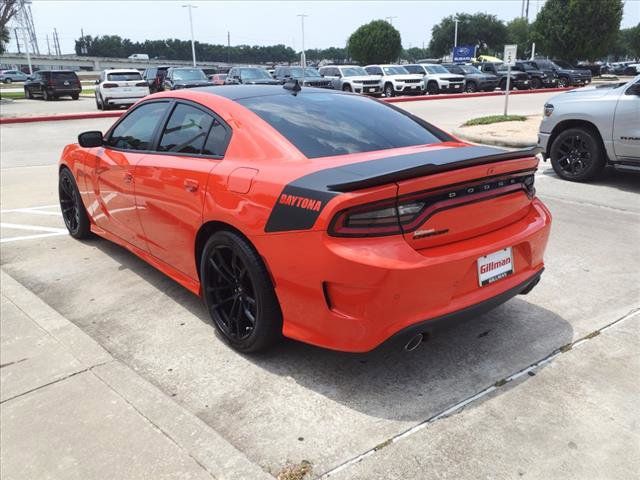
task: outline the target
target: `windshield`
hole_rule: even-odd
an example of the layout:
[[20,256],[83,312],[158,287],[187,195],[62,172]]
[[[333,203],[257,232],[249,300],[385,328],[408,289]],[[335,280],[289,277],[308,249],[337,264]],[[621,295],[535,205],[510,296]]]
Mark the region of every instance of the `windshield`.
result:
[[207,80],[207,79],[203,71],[199,69],[180,69],[178,70],[174,70],[173,75],[174,80],[188,81],[195,80]]
[[562,68],[569,69],[574,69],[574,67],[569,63],[565,61],[561,60],[556,60],[554,63]]
[[482,73],[480,70],[473,66],[467,65],[460,65],[461,70],[466,74],[477,74]]
[[366,76],[369,74],[361,67],[349,67],[347,68],[343,68],[341,69],[342,75],[345,77],[362,76]]
[[107,76],[107,80],[112,81],[134,81],[143,79],[139,72],[119,72],[117,73],[109,73]]
[[409,73],[404,67],[400,66],[389,66],[387,67],[382,67],[383,70],[386,75],[398,75],[407,74]]
[[295,78],[298,77],[317,77],[321,76],[319,72],[315,69],[310,67],[305,68],[304,71],[304,76],[303,73],[303,68],[301,67],[292,67],[294,68],[290,68],[290,75]]
[[242,80],[266,79],[270,79],[272,78],[267,71],[259,68],[248,68],[240,70],[240,76]]
[[429,65],[424,67],[430,75],[431,74],[438,74],[442,73],[446,74],[450,73],[447,69],[440,65]]

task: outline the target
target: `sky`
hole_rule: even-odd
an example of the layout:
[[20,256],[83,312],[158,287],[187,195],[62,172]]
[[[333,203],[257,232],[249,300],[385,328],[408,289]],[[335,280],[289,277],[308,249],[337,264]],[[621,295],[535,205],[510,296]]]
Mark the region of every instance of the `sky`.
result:
[[[194,35],[196,40],[207,43],[226,44],[229,31],[232,44],[267,45],[283,43],[297,50],[302,48],[301,20],[297,15],[305,13],[305,48],[343,47],[351,33],[361,25],[372,20],[393,16],[390,21],[400,31],[404,48],[428,46],[432,27],[445,17],[459,12],[472,13],[482,12],[496,15],[505,22],[520,16],[522,0],[433,0],[411,1],[392,0],[380,1],[192,1]],[[34,0],[31,8],[41,53],[47,53],[46,34],[51,41],[53,29],[57,29],[62,53],[74,53],[74,40],[80,37],[82,29],[87,36],[113,34],[136,41],[151,39],[177,38],[186,40],[190,38],[187,8],[181,6],[189,1],[91,0],[74,1]],[[626,0],[621,28],[631,27],[640,23],[640,0]],[[532,22],[537,12],[544,4],[545,0],[530,0],[529,17]],[[8,49],[15,52],[15,41],[11,41]]]

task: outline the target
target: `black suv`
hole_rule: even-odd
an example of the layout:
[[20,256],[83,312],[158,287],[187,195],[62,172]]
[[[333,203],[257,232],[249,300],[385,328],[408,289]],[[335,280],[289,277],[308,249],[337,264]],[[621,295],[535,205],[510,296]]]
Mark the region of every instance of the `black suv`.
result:
[[450,73],[462,75],[465,77],[465,91],[470,93],[480,91],[493,91],[498,86],[499,82],[498,77],[492,74],[484,73],[472,65],[458,64],[442,64]]
[[549,88],[553,88],[557,86],[557,78],[556,74],[552,72],[546,73],[544,71],[536,69],[525,61],[516,61],[516,65],[512,67],[512,71],[515,70],[527,73],[530,78],[529,84],[532,89]]
[[155,93],[164,90],[164,79],[169,68],[169,66],[160,66],[156,67],[150,67],[144,70],[142,77],[148,84],[149,86],[150,93]]
[[62,96],[68,96],[77,101],[82,90],[80,81],[77,75],[74,71],[64,70],[42,70],[34,73],[31,79],[26,81],[24,85],[24,90],[25,98],[33,99],[36,96],[42,97],[46,101],[58,98]]
[[201,69],[193,67],[172,67],[167,70],[167,73],[164,79],[164,90],[173,90],[198,87],[214,85],[212,83]]
[[299,66],[280,66],[275,68],[274,76],[276,80],[283,84],[292,79],[298,80],[303,86],[325,88],[332,89],[333,87],[332,83],[329,79],[325,79],[315,68],[307,67],[303,70],[303,67]]
[[229,72],[225,80],[225,84],[231,84],[276,85],[280,84],[280,82],[276,81],[265,69],[256,67],[234,67]]
[[[507,86],[507,79],[508,67],[502,63],[486,62],[473,64],[484,73],[493,74],[499,78],[499,88],[504,91]],[[529,75],[526,73],[512,70],[510,76],[511,77],[509,83],[510,89],[516,88],[519,90],[530,89],[529,80]]]
[[557,87],[579,86],[583,86],[590,83],[592,79],[591,71],[587,70],[574,69],[570,64],[562,61],[540,60],[533,60],[524,62],[522,62],[548,74],[553,74],[557,75]]

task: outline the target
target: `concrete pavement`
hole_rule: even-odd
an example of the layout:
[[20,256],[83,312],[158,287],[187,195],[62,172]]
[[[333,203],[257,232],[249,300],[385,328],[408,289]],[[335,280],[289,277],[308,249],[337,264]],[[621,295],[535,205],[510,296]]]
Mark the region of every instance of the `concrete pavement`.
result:
[[212,479],[272,478],[193,415],[183,409],[119,361],[87,335],[2,271],[1,322],[1,395],[0,400],[1,432],[0,467],[3,480],[45,478],[68,479]]

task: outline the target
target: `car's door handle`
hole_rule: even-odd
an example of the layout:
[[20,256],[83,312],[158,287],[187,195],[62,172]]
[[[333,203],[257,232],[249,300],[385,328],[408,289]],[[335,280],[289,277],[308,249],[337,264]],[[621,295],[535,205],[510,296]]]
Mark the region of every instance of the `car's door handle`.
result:
[[199,184],[197,180],[187,179],[184,182],[184,187],[186,191],[191,192],[195,192],[198,190]]
[[132,183],[133,179],[133,175],[130,173],[128,172],[124,174],[124,183],[128,183],[126,184]]

